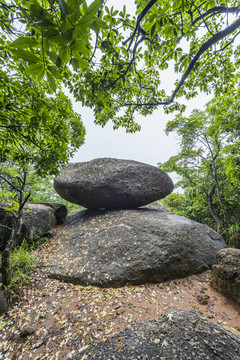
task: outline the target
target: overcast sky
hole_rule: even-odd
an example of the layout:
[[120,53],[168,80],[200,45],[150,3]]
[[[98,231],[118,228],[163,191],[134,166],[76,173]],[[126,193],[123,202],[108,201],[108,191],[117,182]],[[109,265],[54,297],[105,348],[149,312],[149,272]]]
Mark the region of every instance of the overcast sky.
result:
[[[136,117],[137,122],[141,124],[142,127],[140,132],[133,134],[127,134],[124,129],[113,130],[111,122],[103,128],[94,124],[94,119],[91,109],[82,108],[80,104],[73,101],[74,110],[81,114],[86,130],[86,138],[85,143],[77,152],[73,158],[72,162],[88,161],[100,157],[111,157],[123,159],[130,159],[151,164],[156,166],[158,162],[164,162],[171,156],[177,153],[178,146],[177,139],[170,135],[166,137],[164,130],[166,123],[174,117],[174,113],[169,115],[164,114],[163,108],[159,107],[151,116],[143,117]],[[202,109],[206,102],[211,99],[205,95],[201,94],[197,97],[187,102],[187,114],[190,114],[193,109],[197,108]],[[163,85],[167,90],[169,95],[174,86],[176,76],[171,69],[165,72],[161,80]],[[134,0],[129,0],[121,4],[126,3],[127,11],[133,11],[134,7]],[[113,4],[113,0],[109,0],[109,4]]]

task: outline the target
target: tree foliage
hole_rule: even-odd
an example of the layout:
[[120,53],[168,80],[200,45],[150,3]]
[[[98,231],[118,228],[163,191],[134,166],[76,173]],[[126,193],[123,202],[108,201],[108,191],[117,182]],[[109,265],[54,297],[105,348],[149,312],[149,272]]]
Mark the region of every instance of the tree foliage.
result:
[[47,95],[48,85],[44,82],[35,82],[19,73],[9,76],[0,69],[2,79],[0,97],[0,163],[9,162],[24,167],[32,165],[40,176],[47,173],[54,174],[67,162],[76,150],[83,144],[85,132],[80,116],[73,111],[71,102],[63,92],[59,91],[55,96]]
[[[203,2],[199,1],[159,1],[155,0],[141,1],[135,0],[137,9],[135,18],[129,17],[124,10],[119,12],[106,8],[103,18],[109,26],[99,34],[98,48],[103,53],[95,65],[74,76],[72,80],[74,85],[69,84],[76,99],[94,108],[96,122],[103,125],[109,120],[114,121],[114,127],[125,126],[129,132],[139,130],[139,126],[134,121],[134,112],[146,115],[152,113],[157,106],[164,105],[166,111],[183,110],[184,106],[177,103],[176,99],[183,96],[189,99],[197,95],[198,91],[218,94],[226,92],[228,87],[234,87],[238,80],[237,74],[239,66],[239,46],[234,44],[239,34],[240,19],[238,18],[239,4],[235,1],[226,2],[214,1]],[[161,84],[161,77],[164,70],[171,66],[179,76],[172,94],[167,94]],[[126,30],[130,30],[130,36],[126,35]]]
[[[10,226],[1,222],[0,227],[9,232],[9,239],[2,255],[2,284],[7,287],[11,281],[10,253],[19,240],[23,221],[24,206],[31,196],[27,186],[28,180],[28,173],[32,172],[41,177],[58,173],[60,169],[71,157],[76,150],[83,144],[85,132],[80,115],[74,112],[70,101],[60,88],[60,80],[63,76],[67,76],[68,69],[65,68],[63,59],[61,55],[67,45],[62,43],[54,46],[54,40],[48,40],[50,30],[53,36],[64,37],[66,19],[70,15],[66,13],[64,18],[64,1],[53,2],[21,1],[3,1],[0,5],[0,77],[1,81],[0,88],[0,183],[1,193],[0,200],[7,203],[8,210],[14,220]],[[86,7],[86,12],[84,16],[92,17],[91,11],[96,12],[99,1],[94,1],[95,7]],[[53,63],[55,46],[59,55],[58,64]],[[5,211],[6,204],[0,203],[1,211]],[[58,84],[58,91],[54,92]]]
[[[166,111],[183,110],[184,106],[175,101],[182,96],[191,99],[199,91],[218,94],[226,92],[228,87],[233,88],[238,81],[239,57],[240,48],[237,42],[239,34],[240,20],[238,16],[240,8],[239,3],[233,0],[226,2],[215,0],[205,2],[184,0],[165,1],[151,0],[135,0],[136,12],[133,16],[127,13],[127,2],[121,11],[108,7],[108,1],[94,0],[88,6],[85,0],[66,0],[22,1],[13,0],[1,3],[1,29],[7,37],[7,49],[13,58],[22,59],[25,63],[25,72],[40,79],[45,77],[53,90],[57,88],[60,79],[69,87],[75,98],[84,105],[93,108],[96,122],[104,127],[107,121],[112,120],[115,128],[122,126],[131,132],[141,129],[134,119],[135,112],[145,115],[151,114],[157,106],[164,105]],[[167,94],[161,84],[162,73],[171,66],[179,76],[172,94]]]
[[[198,221],[202,222],[215,227],[224,234],[231,227],[239,222],[240,210],[239,206],[240,196],[240,184],[239,169],[238,165],[240,160],[239,141],[239,124],[240,124],[238,100],[239,90],[233,89],[228,95],[216,97],[215,99],[208,103],[204,111],[194,110],[189,118],[179,114],[174,120],[169,122],[166,129],[167,133],[173,132],[177,133],[180,144],[180,148],[178,154],[170,158],[167,162],[158,165],[163,169],[171,172],[175,171],[180,177],[179,185],[185,190],[184,195],[180,202],[178,209],[183,214]],[[178,202],[174,198],[170,201],[173,207]]]
[[90,39],[91,41],[90,27],[97,32],[104,23],[99,16],[96,16],[103,2],[102,0],[94,0],[88,7],[85,1],[79,0],[48,0],[40,1],[36,0],[32,1],[27,0],[21,1],[17,0],[7,1],[3,0],[1,3],[1,26],[3,34],[8,38],[7,47],[13,58],[21,59],[26,62],[25,70],[27,74],[35,75],[37,79],[42,79],[45,75],[51,88],[56,91],[56,80],[61,79],[65,76],[66,64],[70,64],[76,70],[88,67],[88,59],[91,52]]

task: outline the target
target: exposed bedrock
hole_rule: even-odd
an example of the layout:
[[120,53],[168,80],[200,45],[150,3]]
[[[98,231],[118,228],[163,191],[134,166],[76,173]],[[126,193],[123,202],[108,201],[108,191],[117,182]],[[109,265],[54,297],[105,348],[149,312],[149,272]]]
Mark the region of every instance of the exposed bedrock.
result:
[[[84,210],[80,211],[73,217],[71,222],[65,225],[63,232],[59,237],[56,248],[51,250],[51,256],[50,263],[46,264],[50,277],[85,285],[94,285],[102,287],[122,286],[129,283],[135,284],[159,282],[182,277],[201,272],[212,266],[216,253],[226,245],[222,237],[209,227],[183,217],[174,214],[160,206],[154,209],[147,208],[105,211],[96,211]],[[63,254],[62,258],[58,256],[60,248]]]

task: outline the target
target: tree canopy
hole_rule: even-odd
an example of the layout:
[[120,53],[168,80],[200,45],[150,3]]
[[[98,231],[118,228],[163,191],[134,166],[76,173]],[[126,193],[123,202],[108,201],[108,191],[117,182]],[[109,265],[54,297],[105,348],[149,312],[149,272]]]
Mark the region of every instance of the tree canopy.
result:
[[[26,63],[25,72],[39,79],[45,77],[54,91],[57,87],[60,79],[68,86],[74,97],[84,105],[94,108],[95,122],[104,126],[108,120],[112,120],[115,128],[123,125],[129,132],[139,130],[140,126],[134,122],[135,112],[145,115],[152,113],[157,106],[164,104],[166,111],[180,110],[185,107],[176,102],[182,96],[190,99],[200,91],[217,94],[224,93],[238,82],[239,54],[240,48],[237,41],[239,34],[240,20],[238,16],[240,8],[238,1],[225,2],[214,0],[205,2],[184,0],[179,1],[135,0],[137,14],[129,15],[126,2],[121,11],[108,7],[108,1],[94,0],[88,6],[85,0],[66,0],[22,1],[13,0],[1,2],[1,30],[6,36],[7,49],[13,58],[21,59]],[[174,91],[169,95],[161,85],[161,75],[170,65],[179,76]]]
[[[239,106],[238,101],[239,93],[239,89],[234,89],[228,95],[218,96],[206,105],[204,111],[194,110],[190,116],[186,117],[180,114],[173,120],[168,123],[166,129],[167,133],[175,132],[179,140],[179,150],[177,155],[173,156],[163,164],[158,165],[166,171],[171,172],[175,171],[180,177],[179,185],[185,190],[180,200],[173,197],[170,201],[174,207],[177,203],[177,211],[181,210],[182,214],[200,222],[205,223],[216,228],[224,234],[234,227],[239,230],[239,218],[240,185],[239,166],[240,162],[239,139]],[[238,232],[235,245],[239,246],[239,231]]]

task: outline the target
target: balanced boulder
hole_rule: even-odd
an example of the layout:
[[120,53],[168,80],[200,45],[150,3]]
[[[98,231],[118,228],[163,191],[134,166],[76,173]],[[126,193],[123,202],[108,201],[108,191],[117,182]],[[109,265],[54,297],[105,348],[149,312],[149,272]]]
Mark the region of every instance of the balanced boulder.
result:
[[58,194],[67,201],[78,204],[91,209],[99,209],[103,208],[107,209],[136,208],[147,204],[165,197],[173,191],[173,183],[169,176],[163,171],[154,166],[130,160],[125,160],[109,158],[100,158],[89,162],[73,163],[68,164],[65,169],[61,171],[60,175],[55,179],[54,186]]
[[218,252],[212,268],[212,276],[211,285],[217,290],[222,293],[226,295],[240,304],[240,249],[228,248],[222,250]]
[[63,233],[58,235],[58,242],[50,249],[51,255],[45,263],[49,277],[84,285],[93,285],[101,287],[109,287],[122,286],[128,284],[154,283],[182,277],[201,272],[212,266],[216,253],[226,245],[222,237],[213,230],[206,226],[181,216],[175,215],[161,206],[157,209],[145,207],[144,208],[106,211],[95,211],[85,210],[79,211],[71,221],[62,228]]
[[119,360],[125,359],[132,360],[142,359],[143,360],[193,360],[218,360],[222,359],[227,360],[240,360],[240,339],[232,333],[191,311],[187,312],[169,313],[155,319],[137,324],[109,337],[106,342],[100,342],[95,345],[91,345],[81,353],[73,357],[72,360],[79,360],[83,359],[88,360],[108,360],[112,359]]

